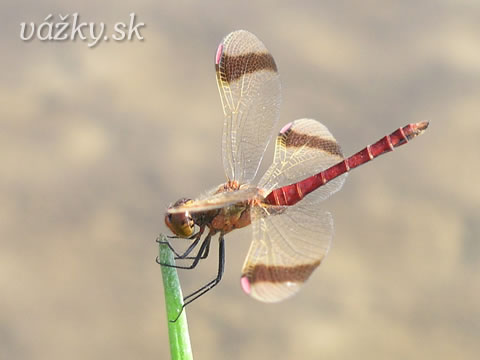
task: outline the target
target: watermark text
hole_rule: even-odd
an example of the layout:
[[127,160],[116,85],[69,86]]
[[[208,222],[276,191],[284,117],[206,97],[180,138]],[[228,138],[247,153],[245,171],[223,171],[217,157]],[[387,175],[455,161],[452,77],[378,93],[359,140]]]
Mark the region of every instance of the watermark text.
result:
[[81,22],[78,12],[71,15],[69,14],[64,15],[58,14],[59,21],[55,21],[55,16],[49,13],[43,22],[37,25],[33,22],[28,23],[24,22],[20,23],[20,39],[24,41],[30,41],[36,38],[41,41],[72,41],[79,39],[82,41],[86,41],[89,48],[95,47],[101,41],[108,41],[112,38],[114,41],[135,40],[143,41],[144,37],[142,36],[141,31],[146,25],[142,22],[137,22],[136,13],[129,13],[129,22],[118,22],[114,24],[113,31],[109,36],[107,33],[107,26],[102,22],[98,23],[90,22]]

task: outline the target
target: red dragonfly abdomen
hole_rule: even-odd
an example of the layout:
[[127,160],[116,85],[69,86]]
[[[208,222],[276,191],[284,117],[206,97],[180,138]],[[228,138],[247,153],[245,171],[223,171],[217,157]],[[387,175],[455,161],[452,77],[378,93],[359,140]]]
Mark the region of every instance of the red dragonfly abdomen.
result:
[[413,138],[423,133],[428,126],[428,121],[410,124],[398,129],[389,135],[387,135],[375,143],[368,146],[348,158],[325,170],[299,182],[276,189],[266,196],[265,203],[273,205],[293,205],[302,199],[308,194],[341,175],[383,154],[391,151],[396,147],[403,145]]

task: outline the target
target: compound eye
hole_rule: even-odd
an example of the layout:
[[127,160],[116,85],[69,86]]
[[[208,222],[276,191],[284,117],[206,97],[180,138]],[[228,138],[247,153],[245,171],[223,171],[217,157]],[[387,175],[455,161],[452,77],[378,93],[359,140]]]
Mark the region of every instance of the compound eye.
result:
[[[188,211],[177,213],[167,213],[165,216],[165,222],[168,228],[177,236],[186,238],[191,236],[193,234],[195,225],[193,220]],[[175,203],[172,207],[183,205],[191,201],[192,200],[186,199],[181,199]]]
[[181,213],[169,214],[165,216],[165,222],[168,228],[176,235],[180,237],[188,237],[192,235],[194,231],[194,224],[193,220],[187,211],[186,213]]

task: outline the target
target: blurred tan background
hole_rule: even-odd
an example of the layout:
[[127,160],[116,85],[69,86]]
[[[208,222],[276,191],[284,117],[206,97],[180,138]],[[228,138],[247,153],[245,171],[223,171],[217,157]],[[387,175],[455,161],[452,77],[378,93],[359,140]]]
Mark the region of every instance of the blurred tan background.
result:
[[[229,31],[244,28],[256,34],[273,53],[281,74],[284,98],[280,126],[299,117],[312,117],[325,123],[349,155],[406,123],[431,120],[430,130],[414,142],[351,173],[342,191],[323,203],[335,216],[336,237],[329,257],[296,297],[277,305],[263,305],[242,294],[239,284],[240,271],[249,243],[249,229],[227,236],[227,269],[222,284],[187,309],[195,359],[478,359],[480,352],[480,143],[480,5],[477,0],[397,1],[222,2],[200,1],[75,2],[71,1],[2,1],[0,5],[0,328],[0,359],[167,359],[169,354],[160,270],[154,261],[157,251],[155,236],[166,229],[163,223],[164,208],[181,196],[194,196],[224,181],[221,159],[222,112],[215,81],[213,59],[218,44]],[[132,12],[147,26],[141,30],[145,41],[101,42],[92,50],[82,41],[54,43],[20,40],[20,23],[34,21],[38,26],[46,16],[78,12],[85,22],[105,22],[108,31]],[[181,272],[184,293],[192,291],[214,276],[216,269],[216,251],[196,272]]]

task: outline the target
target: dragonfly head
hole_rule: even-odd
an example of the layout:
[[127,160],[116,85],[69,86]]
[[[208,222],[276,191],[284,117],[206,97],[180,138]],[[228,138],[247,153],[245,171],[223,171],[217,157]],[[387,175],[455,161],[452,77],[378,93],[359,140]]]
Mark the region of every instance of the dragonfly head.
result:
[[[193,219],[188,211],[181,212],[171,213],[167,211],[165,218],[165,223],[170,230],[176,235],[183,238],[187,238],[193,234],[195,225]],[[173,209],[180,206],[193,202],[191,199],[182,198],[169,207],[169,209]]]

